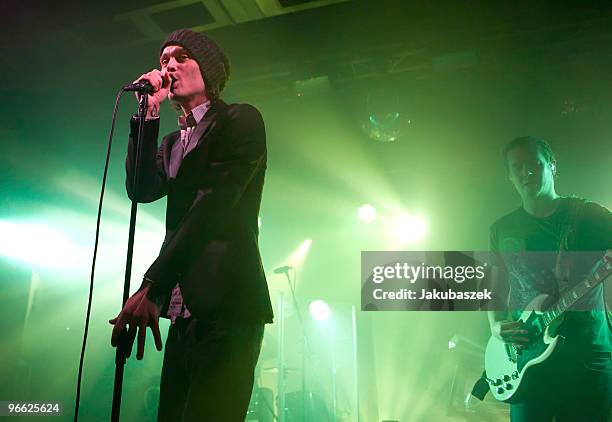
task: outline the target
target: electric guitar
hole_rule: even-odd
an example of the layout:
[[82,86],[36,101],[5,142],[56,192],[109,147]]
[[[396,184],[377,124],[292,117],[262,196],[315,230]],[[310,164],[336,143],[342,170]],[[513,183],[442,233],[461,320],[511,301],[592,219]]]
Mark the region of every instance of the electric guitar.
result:
[[612,250],[607,250],[605,255],[596,263],[588,277],[564,294],[562,298],[544,311],[538,311],[547,303],[548,295],[541,295],[533,299],[519,318],[524,323],[524,327],[529,332],[530,342],[525,349],[519,349],[514,345],[504,342],[493,336],[489,339],[485,353],[485,367],[486,379],[493,396],[498,400],[510,403],[520,402],[528,391],[538,388],[538,384],[547,379],[543,371],[545,362],[555,355],[564,342],[564,337],[555,333],[563,321],[565,311],[597,285],[604,282],[612,273]]

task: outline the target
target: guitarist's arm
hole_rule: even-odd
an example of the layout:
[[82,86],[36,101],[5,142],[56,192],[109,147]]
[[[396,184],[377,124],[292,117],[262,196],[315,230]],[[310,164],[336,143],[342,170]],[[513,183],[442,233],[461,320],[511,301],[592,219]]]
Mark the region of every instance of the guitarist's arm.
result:
[[[509,312],[503,308],[502,304],[497,304],[493,310],[488,311],[488,320],[491,332],[491,335],[504,342],[514,344],[520,348],[527,344],[530,341],[528,337],[528,331],[522,328],[523,322],[519,320],[515,321],[511,320]],[[499,298],[509,298],[509,289],[505,273],[498,267],[493,266],[491,273],[491,281],[493,290]]]

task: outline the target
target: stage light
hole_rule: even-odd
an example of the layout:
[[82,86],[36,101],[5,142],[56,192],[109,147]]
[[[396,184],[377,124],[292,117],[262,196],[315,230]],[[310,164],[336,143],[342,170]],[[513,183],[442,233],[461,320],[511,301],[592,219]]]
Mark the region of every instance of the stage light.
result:
[[390,237],[391,237],[401,244],[407,244],[422,239],[426,232],[427,227],[424,219],[418,216],[408,215],[404,215],[392,221],[387,230]]
[[326,320],[330,317],[331,313],[330,308],[328,304],[322,300],[317,299],[313,301],[309,304],[309,311],[312,318],[318,321]]
[[289,265],[295,267],[299,267],[303,263],[312,243],[312,239],[307,237],[300,245],[290,256],[286,261]]
[[358,210],[358,216],[359,220],[363,222],[368,224],[374,222],[376,219],[377,214],[376,209],[375,207],[370,204],[363,204]]
[[51,267],[72,267],[82,262],[86,257],[85,250],[81,249],[75,244],[62,232],[40,223],[0,221],[0,254],[19,261],[28,263],[34,266]]

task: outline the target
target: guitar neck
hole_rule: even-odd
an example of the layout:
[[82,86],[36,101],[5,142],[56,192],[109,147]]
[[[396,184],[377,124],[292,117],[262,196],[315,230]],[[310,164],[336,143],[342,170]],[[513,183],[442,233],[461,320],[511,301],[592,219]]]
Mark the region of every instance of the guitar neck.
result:
[[542,314],[546,326],[566,311],[595,287],[604,281],[612,272],[612,250],[607,250],[604,256],[597,261],[588,277],[568,291],[564,295],[561,299]]

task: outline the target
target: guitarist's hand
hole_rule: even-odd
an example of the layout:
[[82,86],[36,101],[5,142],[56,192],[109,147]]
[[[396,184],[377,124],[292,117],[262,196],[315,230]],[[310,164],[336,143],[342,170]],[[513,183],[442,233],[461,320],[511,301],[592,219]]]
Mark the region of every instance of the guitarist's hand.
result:
[[493,336],[504,342],[512,344],[521,349],[526,347],[530,341],[528,337],[528,332],[523,325],[523,321],[519,320],[516,321],[504,320],[494,322],[491,328]]

